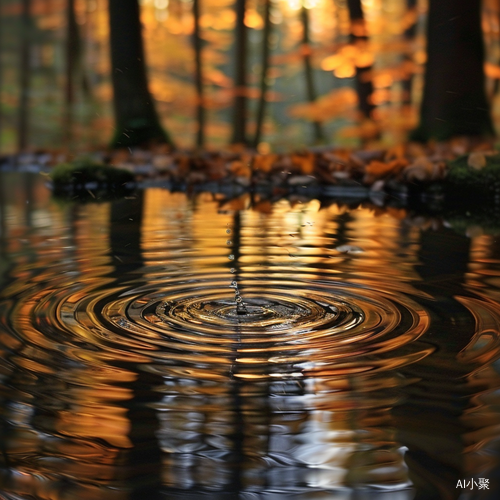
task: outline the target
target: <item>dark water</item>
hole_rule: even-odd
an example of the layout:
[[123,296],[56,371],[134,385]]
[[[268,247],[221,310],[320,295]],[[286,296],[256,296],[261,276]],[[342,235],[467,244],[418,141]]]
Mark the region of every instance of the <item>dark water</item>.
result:
[[214,499],[275,500],[500,498],[500,240],[473,227],[466,236],[438,221],[412,220],[399,211],[377,213],[365,208],[348,209],[316,200],[269,202],[243,199],[227,204],[207,194],[190,197],[153,188],[124,200],[103,204],[63,205],[51,202],[42,177],[2,174],[0,198],[0,499],[91,499]]

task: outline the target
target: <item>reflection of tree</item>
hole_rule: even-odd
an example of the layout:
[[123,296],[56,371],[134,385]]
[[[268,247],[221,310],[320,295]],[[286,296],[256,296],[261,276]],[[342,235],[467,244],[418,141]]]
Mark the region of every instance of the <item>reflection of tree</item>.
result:
[[[4,186],[6,182],[5,175],[0,174],[0,258],[3,262],[4,257],[6,259],[7,240],[7,221],[6,210],[7,206],[6,199],[6,194],[4,191]],[[2,275],[0,267],[0,278]]]
[[140,269],[143,265],[143,260],[141,250],[141,230],[143,214],[143,193],[139,191],[131,198],[118,200],[111,203],[111,211],[109,229],[110,247],[111,245],[110,254],[113,260],[114,268],[113,273],[118,281],[122,283],[125,278],[132,279],[131,273]]
[[[241,393],[242,387],[238,372],[240,352],[244,342],[240,327],[236,325],[235,330],[235,341],[232,347],[232,354],[230,374],[232,379],[229,382],[232,407],[234,414],[232,441],[233,445],[231,461],[232,465],[232,471],[230,484],[228,486],[231,491],[238,492],[242,489],[242,470],[245,462],[245,458],[243,446],[245,433],[245,426],[243,410],[243,397]],[[233,262],[235,271],[234,276],[238,286],[240,282],[241,264],[240,260],[242,243],[241,238],[242,229],[241,220],[241,211],[236,211],[233,217],[232,236],[232,250],[234,258]],[[237,293],[236,300],[243,300],[242,304],[236,302],[236,307],[238,311],[246,312],[246,307],[244,304],[244,298],[239,297],[239,292],[237,288]]]
[[410,380],[419,380],[407,387],[405,402],[393,409],[400,442],[409,448],[405,458],[410,470],[410,477],[416,489],[416,499],[422,500],[458,497],[461,491],[456,489],[457,480],[467,475],[463,459],[464,446],[462,436],[465,430],[460,418],[468,404],[470,395],[465,378],[472,368],[459,362],[457,355],[470,341],[475,331],[475,321],[470,313],[454,296],[467,294],[464,288],[464,278],[469,260],[470,240],[448,229],[442,229],[421,232],[418,272],[422,280],[413,285],[427,295],[418,299],[431,316],[430,327],[424,339],[435,347],[435,352],[420,362],[405,369],[403,374]]
[[[63,494],[78,498],[87,493],[97,500],[109,498],[110,490],[118,487],[117,500],[154,499],[159,495],[161,484],[161,454],[156,435],[158,420],[153,404],[162,397],[157,388],[162,385],[162,377],[148,370],[148,366],[117,360],[103,363],[86,342],[72,344],[44,307],[38,307],[37,314],[27,314],[23,311],[4,311],[2,330],[14,340],[22,330],[24,337],[14,351],[12,340],[1,376],[2,388],[9,388],[1,393],[0,429],[1,437],[0,461],[4,464],[1,489],[23,494],[25,486],[5,470],[7,466],[25,473],[25,483],[43,499],[48,495],[38,478],[40,474],[50,476],[50,498],[56,498]],[[114,268],[110,273],[118,287],[132,280],[139,284],[135,272],[143,266],[141,247],[142,196],[140,192],[135,199],[118,201],[111,208],[110,254],[114,256]],[[96,252],[95,244],[84,248],[69,247],[68,253],[76,249],[78,257],[72,256],[73,263],[87,260],[90,252]],[[89,240],[88,226],[82,226],[78,217],[72,220],[74,233],[83,230],[73,243]],[[36,279],[42,268],[34,269],[34,285],[30,293],[44,296],[47,283]],[[36,356],[40,370],[27,369]],[[71,355],[72,350],[83,355],[85,362]],[[105,222],[102,218],[91,222],[92,228]],[[77,282],[72,289],[78,294],[80,286]],[[80,269],[84,282],[86,267]],[[31,311],[32,304],[27,304],[25,308]],[[50,338],[54,345],[45,343]],[[71,271],[79,269],[76,264]],[[30,279],[25,273],[24,280]]]
[[[496,236],[482,236],[477,238],[471,252],[474,257],[468,278],[468,284],[494,301],[490,306],[497,314],[492,314],[486,308],[481,316],[483,331],[474,341],[473,347],[467,354],[473,357],[479,368],[469,375],[468,384],[474,392],[474,396],[469,407],[462,417],[462,421],[468,429],[463,438],[467,453],[466,459],[469,465],[470,475],[476,479],[481,477],[490,479],[490,490],[482,492],[481,500],[495,500],[498,496],[498,490],[500,483],[500,441],[499,437],[500,407],[500,346],[498,342],[500,331],[498,304],[500,300],[500,283],[497,278],[500,270],[500,238]],[[475,349],[483,343],[489,345],[488,349]],[[488,303],[481,301],[482,307]]]
[[[127,480],[130,491],[129,500],[155,499],[159,498],[161,485],[162,455],[157,436],[159,425],[157,413],[153,405],[162,399],[159,389],[163,384],[163,378],[147,365],[138,365],[111,361],[110,364],[135,373],[134,380],[119,385],[131,393],[131,397],[122,403],[130,424],[129,438],[131,442],[131,448],[127,454],[127,468],[130,472]],[[110,228],[110,253],[114,260],[114,274],[118,285],[133,282],[137,287],[141,284],[142,278],[138,271],[145,265],[141,246],[144,199],[144,192],[138,191],[133,198],[112,202]]]
[[[0,297],[0,357],[2,361],[0,372],[0,489],[7,490],[16,483],[14,471],[19,470],[26,474],[31,469],[33,455],[43,452],[43,444],[39,430],[33,425],[36,412],[33,406],[33,390],[40,389],[40,408],[45,404],[45,384],[55,391],[61,387],[43,373],[36,377],[28,370],[22,367],[23,361],[36,351],[33,344],[20,337],[18,329],[22,328],[23,334],[30,332],[32,327],[25,318],[20,318],[14,313],[18,299],[23,300],[22,289],[19,296]],[[32,234],[33,211],[37,200],[34,195],[34,176],[30,174],[18,175],[8,178],[4,173],[0,178],[0,200],[3,220],[7,204],[7,196],[3,185],[9,186],[12,181],[16,182],[25,189],[20,196],[24,218],[20,225],[23,229],[24,235],[28,236]],[[2,272],[2,289],[7,289],[22,277],[24,283],[29,283],[40,270],[31,268],[29,272],[23,271],[21,262],[9,272]],[[29,261],[36,261],[38,254],[34,244],[30,245]],[[2,258],[7,257],[7,240],[2,248]],[[31,281],[31,290],[40,286]],[[5,236],[4,231],[5,225],[2,229],[2,240]],[[10,204],[14,205],[13,200],[9,197]]]

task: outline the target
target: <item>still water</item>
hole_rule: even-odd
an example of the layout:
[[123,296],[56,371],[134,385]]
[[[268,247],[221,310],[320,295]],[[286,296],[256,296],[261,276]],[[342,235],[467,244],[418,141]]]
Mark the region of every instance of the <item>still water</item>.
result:
[[0,498],[11,500],[61,500],[202,499],[283,500],[500,498],[500,239],[474,228],[466,236],[437,220],[410,218],[402,211],[340,206],[327,201],[283,200],[273,203],[245,198],[226,202],[211,194],[188,195],[149,188],[121,201],[67,205],[52,201],[41,176],[5,174],[0,179]]

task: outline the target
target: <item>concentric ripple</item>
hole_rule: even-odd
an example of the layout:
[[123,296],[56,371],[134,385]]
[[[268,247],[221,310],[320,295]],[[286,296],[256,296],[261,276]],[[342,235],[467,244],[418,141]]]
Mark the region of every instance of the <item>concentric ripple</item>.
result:
[[[476,448],[477,435],[488,433],[484,422],[498,421],[497,404],[485,388],[498,392],[498,378],[492,379],[493,363],[500,357],[498,290],[476,279],[476,291],[465,281],[463,261],[440,270],[422,249],[435,235],[410,232],[404,224],[372,215],[363,209],[345,213],[333,207],[316,212],[305,207],[275,207],[271,214],[241,211],[241,218],[220,211],[214,200],[179,208],[183,200],[158,191],[147,191],[142,205],[134,200],[79,208],[60,221],[29,232],[11,232],[26,236],[24,249],[13,243],[8,269],[1,271],[0,310],[0,454],[0,490],[39,500],[60,497],[107,499],[119,490],[129,497],[145,496],[136,487],[147,483],[147,491],[181,499],[213,492],[214,496],[291,498],[300,488],[306,498],[375,487],[402,491],[408,487],[408,473],[402,450],[411,450],[416,474],[427,484],[448,476],[449,457],[462,453],[461,447]],[[490,278],[499,274],[485,261],[469,268]],[[464,427],[472,430],[470,436],[453,434]],[[474,477],[475,472],[463,470],[459,477]],[[497,443],[497,431],[491,431],[491,443]],[[463,463],[475,464],[475,457],[465,457]],[[481,397],[490,407],[487,419]],[[456,479],[447,489],[456,492]]]
[[226,298],[194,298],[190,297],[175,301],[164,301],[156,309],[156,314],[167,324],[181,326],[196,325],[200,324],[205,333],[211,333],[210,326],[216,327],[218,331],[237,328],[239,330],[243,329],[247,332],[252,330],[257,331],[262,330],[267,333],[292,329],[295,331],[300,328],[311,329],[325,328],[343,325],[347,327],[350,322],[358,323],[363,317],[362,310],[356,310],[347,304],[335,301],[331,303],[321,302],[317,299],[295,298],[274,293],[268,294],[264,297],[249,292],[245,300],[245,313],[239,312],[233,300]]
[[362,356],[394,351],[415,340],[424,333],[428,325],[428,316],[417,303],[401,294],[393,295],[342,282],[311,282],[306,290],[300,281],[259,280],[259,285],[243,286],[243,295],[247,313],[241,314],[225,281],[205,275],[204,279],[187,282],[170,282],[168,286],[150,284],[134,289],[115,291],[110,295],[88,293],[78,301],[58,305],[62,314],[59,320],[64,323],[76,321],[87,333],[91,331],[96,343],[111,342],[115,347],[162,358],[167,351],[174,357],[182,352],[188,353],[193,362],[209,355],[211,363],[226,359],[235,348],[240,354],[251,353],[261,358],[276,357],[288,363],[303,361],[314,352],[312,361],[323,362],[348,357],[362,365]]

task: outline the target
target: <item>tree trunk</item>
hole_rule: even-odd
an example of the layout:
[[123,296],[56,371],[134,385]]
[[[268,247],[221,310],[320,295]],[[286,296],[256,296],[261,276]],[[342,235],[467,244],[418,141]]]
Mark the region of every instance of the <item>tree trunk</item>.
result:
[[171,140],[161,126],[148,86],[140,19],[140,12],[138,0],[109,0],[110,42],[116,130],[112,143],[112,147],[125,147],[147,145],[153,143],[167,143],[171,144]]
[[[306,81],[306,89],[308,101],[312,103],[316,101],[317,96],[314,84],[313,71],[311,60],[309,30],[309,18],[308,9],[302,5],[301,13],[301,17],[303,29],[303,35],[302,39],[303,49],[304,72]],[[315,120],[313,123],[314,138],[316,143],[324,142],[324,135],[321,122]]]
[[455,136],[491,136],[494,132],[485,90],[485,79],[483,67],[484,53],[480,14],[481,0],[430,0],[427,31],[427,62],[423,97],[420,115],[420,125],[413,135],[413,139],[425,141],[431,138],[445,140]]
[[[497,95],[500,89],[500,78],[495,78],[494,80],[492,92],[492,98],[496,95]],[[500,7],[499,10],[497,12],[497,23],[500,23]],[[497,59],[497,64],[500,65],[500,58]]]
[[[356,66],[355,82],[358,99],[358,107],[364,119],[372,117],[372,113],[375,107],[371,101],[371,97],[373,93],[373,84],[370,75],[373,66],[369,66],[361,67]],[[351,29],[350,40],[353,45],[357,45],[365,44],[368,38],[366,31],[364,16],[361,1],[359,0],[348,0],[347,3],[351,25]]]
[[30,58],[31,44],[31,0],[22,0],[21,9],[21,38],[20,57],[19,80],[19,89],[18,120],[18,149],[21,153],[26,150],[28,143],[29,109],[29,98],[31,74]]
[[193,38],[195,57],[195,84],[197,96],[197,110],[196,114],[197,118],[197,131],[196,144],[198,147],[202,147],[204,143],[204,136],[205,114],[203,88],[202,59],[201,55],[202,49],[202,40],[200,36],[200,28],[199,24],[200,12],[200,0],[193,0],[194,31]]
[[[416,20],[417,10],[417,0],[407,0],[407,11],[411,16],[415,16],[414,22],[413,22],[408,26],[403,35],[408,45],[405,49],[405,53],[403,57],[405,62],[410,64],[413,60],[413,48],[412,46],[415,39],[417,24]],[[410,106],[412,101],[413,71],[408,72],[402,80],[402,89],[403,93],[402,102],[403,106]]]
[[[1,139],[2,135],[3,117],[3,99],[2,101],[3,95],[3,72],[2,61],[0,57],[0,154],[2,150],[2,143]],[[4,53],[3,52],[3,34],[1,30],[1,25],[0,27],[0,54]],[[0,0],[0,12],[3,7],[3,2]]]
[[257,112],[255,136],[254,137],[253,145],[256,149],[261,140],[263,122],[264,122],[266,102],[266,97],[268,86],[268,80],[267,76],[269,68],[270,44],[269,39],[271,32],[272,25],[270,20],[271,0],[264,0],[264,23],[262,47],[261,79],[260,88],[260,95]]
[[241,144],[246,145],[246,128],[247,112],[246,81],[247,77],[246,73],[247,55],[247,29],[244,20],[246,9],[246,0],[236,0],[235,53],[235,80],[234,84],[235,88],[234,107],[233,133],[232,144]]
[[76,21],[75,4],[75,0],[68,0],[66,14],[66,69],[65,96],[64,131],[64,142],[67,147],[71,147],[73,136],[73,117],[74,95],[74,77],[80,50],[79,42],[78,27]]

